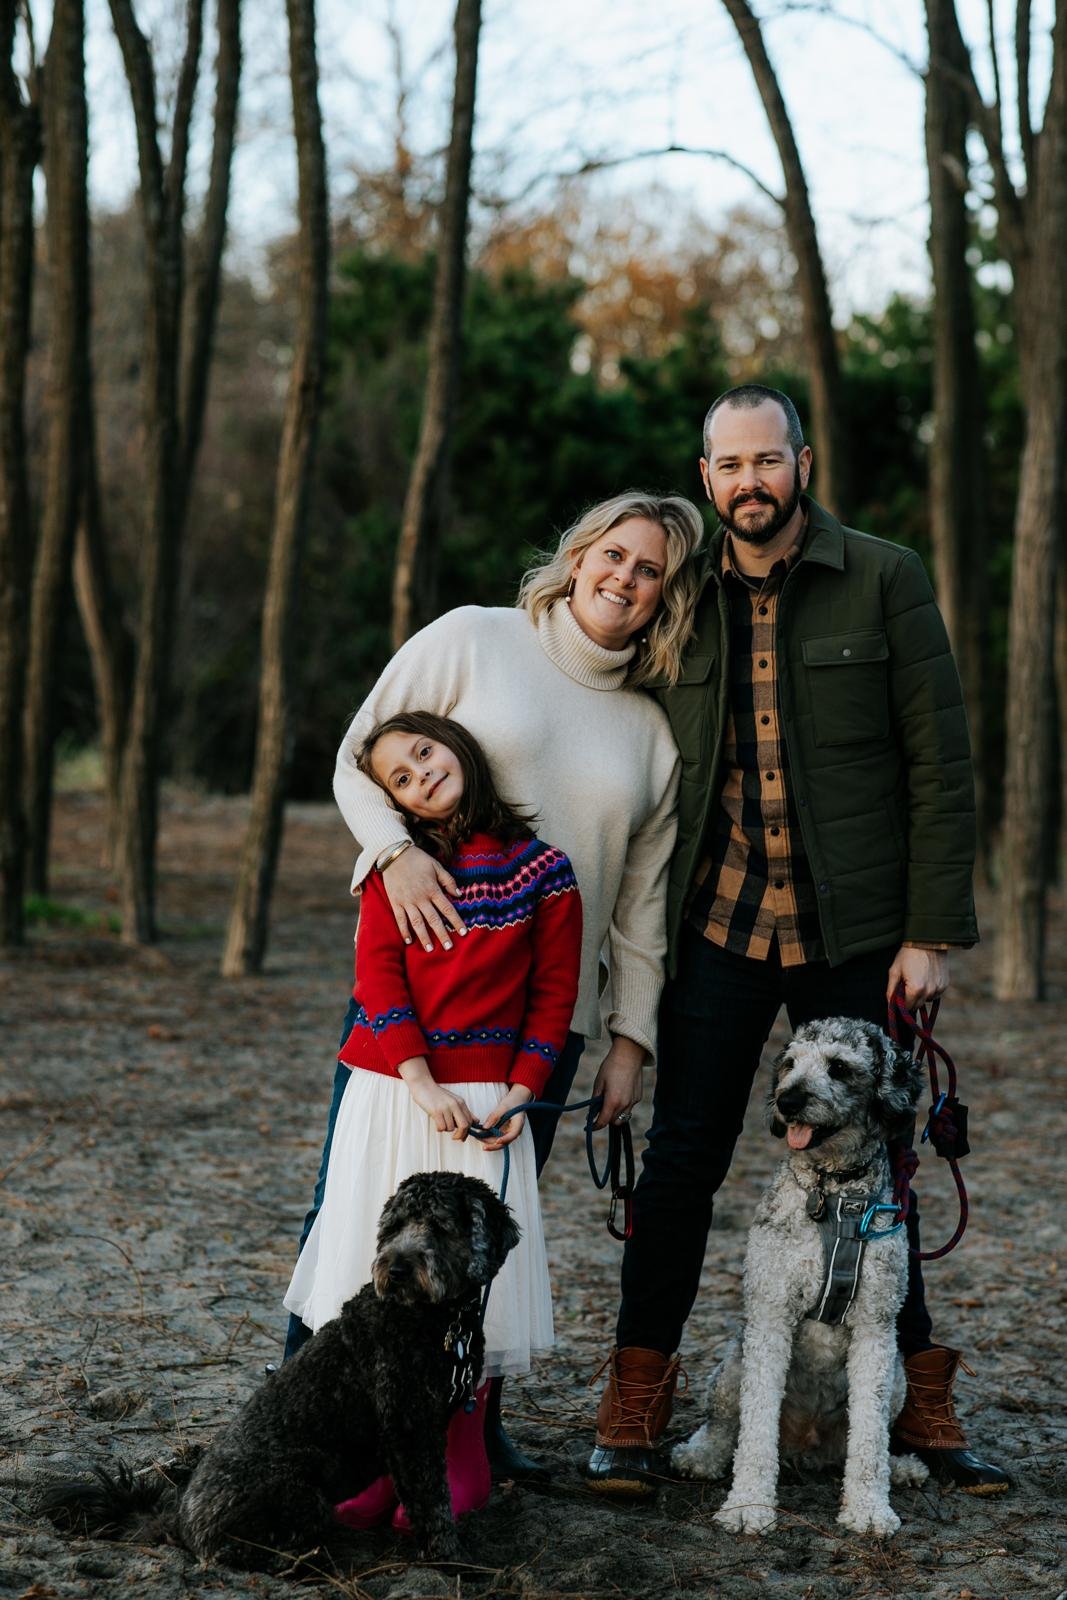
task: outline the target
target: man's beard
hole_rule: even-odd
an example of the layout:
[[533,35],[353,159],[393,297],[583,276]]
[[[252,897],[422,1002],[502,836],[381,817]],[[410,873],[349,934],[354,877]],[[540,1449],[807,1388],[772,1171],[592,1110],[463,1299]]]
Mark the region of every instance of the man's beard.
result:
[[[799,504],[801,489],[799,462],[795,466],[792,493],[785,499],[780,501],[763,489],[747,494],[733,496],[724,509],[716,500],[716,509],[723,524],[735,538],[750,544],[760,546],[770,543],[792,518]],[[767,522],[756,525],[738,521],[734,514],[734,505],[740,502],[765,504],[774,510]]]

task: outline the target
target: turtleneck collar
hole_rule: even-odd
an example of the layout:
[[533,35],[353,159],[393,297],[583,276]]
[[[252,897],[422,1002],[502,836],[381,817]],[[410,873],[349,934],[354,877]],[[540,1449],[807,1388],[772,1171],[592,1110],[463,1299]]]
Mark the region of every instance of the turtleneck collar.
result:
[[587,636],[574,617],[567,601],[560,598],[541,616],[536,625],[539,641],[545,653],[555,666],[582,685],[599,690],[615,690],[623,685],[636,647],[633,643],[620,650],[611,650],[601,646]]

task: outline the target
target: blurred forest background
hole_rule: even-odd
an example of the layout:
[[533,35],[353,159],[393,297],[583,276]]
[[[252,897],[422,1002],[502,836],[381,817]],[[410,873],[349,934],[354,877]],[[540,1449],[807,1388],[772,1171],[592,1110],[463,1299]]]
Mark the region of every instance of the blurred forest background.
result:
[[[685,169],[671,191],[641,176],[647,150],[633,150],[627,188],[601,181],[628,153],[578,149],[551,181],[524,185],[498,150],[479,166],[476,92],[481,4],[458,0],[451,34],[441,9],[445,143],[415,137],[420,82],[408,76],[402,0],[377,8],[393,57],[382,159],[332,173],[328,212],[313,0],[288,0],[290,163],[299,176],[295,222],[255,254],[227,248],[227,210],[244,75],[254,72],[251,7],[239,0],[89,7],[91,26],[114,29],[137,133],[137,172],[126,204],[88,203],[93,114],[86,89],[83,0],[0,0],[0,836],[4,939],[15,944],[48,894],[48,826],[56,771],[91,766],[109,790],[124,939],[155,937],[153,862],[162,777],[234,794],[253,789],[252,815],[224,960],[233,975],[262,963],[284,797],[325,798],[340,732],[398,641],[432,615],[460,603],[510,604],[522,568],[587,502],[634,484],[698,496],[699,425],[710,399],[730,383],[759,378],[795,395],[817,453],[813,492],[847,522],[918,549],[934,576],[963,672],[978,762],[984,870],[1000,894],[996,989],[1003,998],[1041,995],[1045,894],[1066,854],[1067,642],[1063,472],[1067,395],[1067,5],[1042,5],[986,9],[910,0],[928,43],[922,74],[929,204],[929,286],[831,320],[835,293],[774,51],[774,19],[797,5],[721,0],[735,33],[731,72],[751,73],[779,157],[780,175],[716,218],[678,202],[693,164],[745,165],[744,130],[723,150],[671,149]],[[187,194],[191,138],[198,126],[206,154],[201,193]]]

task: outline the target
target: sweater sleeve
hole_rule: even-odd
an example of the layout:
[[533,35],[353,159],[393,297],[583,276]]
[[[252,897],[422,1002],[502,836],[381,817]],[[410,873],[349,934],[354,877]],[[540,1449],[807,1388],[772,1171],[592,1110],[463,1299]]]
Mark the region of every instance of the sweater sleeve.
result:
[[894,726],[907,773],[908,803],[905,941],[968,946],[978,939],[972,884],[976,842],[975,801],[969,738],[961,686],[945,628],[922,562],[912,551],[903,556],[887,587],[886,622],[890,654],[890,693]]
[[[387,1063],[394,1071],[404,1060],[427,1054],[427,1042],[418,1021],[406,975],[404,946],[379,874],[374,872],[367,880],[362,894],[356,941],[356,972],[355,997],[362,1007],[375,1040]],[[343,1048],[338,1059],[346,1060]]]
[[512,1084],[523,1084],[539,1097],[566,1041],[577,998],[581,963],[582,905],[576,880],[567,856],[555,851],[533,914],[531,965],[528,978],[526,1007],[510,1077]]
[[658,1008],[663,985],[666,948],[666,878],[677,830],[677,800],[680,764],[676,752],[670,775],[658,804],[630,839],[622,877],[609,929],[608,942],[613,1004],[607,1023],[610,1034],[626,1036],[644,1047],[655,1060]]
[[359,770],[356,759],[360,747],[377,723],[404,710],[425,709],[447,717],[454,709],[467,671],[467,641],[481,608],[465,607],[446,614],[412,636],[392,658],[347,728],[336,758],[333,786],[337,803],[360,848],[352,880],[353,892],[366,877],[384,850],[410,836],[406,823],[381,787]]

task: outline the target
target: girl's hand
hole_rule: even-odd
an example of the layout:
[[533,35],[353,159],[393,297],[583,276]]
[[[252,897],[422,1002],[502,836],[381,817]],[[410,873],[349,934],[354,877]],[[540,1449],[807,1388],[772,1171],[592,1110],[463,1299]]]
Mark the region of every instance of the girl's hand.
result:
[[413,844],[384,868],[382,879],[399,930],[407,945],[416,940],[428,951],[433,951],[435,937],[445,950],[452,949],[452,933],[465,937],[467,930],[460,915],[447,896],[458,896],[458,887],[448,871],[428,853]]
[[464,1101],[435,1081],[424,1058],[414,1058],[398,1066],[398,1072],[406,1084],[416,1104],[429,1116],[438,1132],[450,1133],[453,1140],[466,1140],[469,1128],[474,1119]]
[[643,1069],[646,1053],[643,1047],[625,1036],[613,1036],[613,1042],[601,1065],[594,1084],[593,1095],[603,1095],[604,1103],[593,1125],[598,1130],[613,1122],[628,1120],[632,1108],[641,1101],[643,1090]]
[[[484,1127],[492,1127],[509,1111],[518,1106],[524,1105],[535,1098],[533,1091],[525,1085],[515,1084],[484,1120]],[[485,1141],[481,1141],[483,1149],[488,1151],[501,1149],[519,1137],[525,1123],[525,1116],[517,1113],[508,1120],[498,1137]]]

